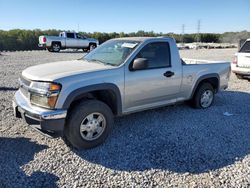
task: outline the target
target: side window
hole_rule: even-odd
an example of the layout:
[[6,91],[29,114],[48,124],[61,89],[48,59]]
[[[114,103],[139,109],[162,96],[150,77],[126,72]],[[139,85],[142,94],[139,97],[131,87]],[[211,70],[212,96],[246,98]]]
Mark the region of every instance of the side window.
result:
[[171,65],[170,50],[169,43],[165,42],[154,42],[156,43],[152,43],[148,44],[142,48],[140,52],[137,54],[136,58],[146,58],[148,61],[148,69],[153,68],[157,68],[170,67]]
[[75,38],[74,33],[67,33],[67,38]]
[[77,39],[81,39],[81,36],[77,33],[76,32],[76,37]]
[[79,39],[85,39],[85,36],[83,36],[78,33],[76,33],[76,38]]
[[246,41],[248,42],[245,42],[243,46],[241,47],[240,52],[245,53],[249,53],[250,51],[250,41]]

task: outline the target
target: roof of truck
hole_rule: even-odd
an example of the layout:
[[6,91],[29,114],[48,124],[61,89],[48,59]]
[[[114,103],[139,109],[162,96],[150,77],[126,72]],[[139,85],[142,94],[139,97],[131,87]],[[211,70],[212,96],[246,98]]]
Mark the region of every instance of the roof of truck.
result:
[[138,41],[142,42],[143,41],[151,39],[153,39],[166,38],[170,39],[168,38],[173,39],[172,37],[168,37],[162,36],[164,37],[128,37],[118,38],[114,38],[114,40],[125,40]]

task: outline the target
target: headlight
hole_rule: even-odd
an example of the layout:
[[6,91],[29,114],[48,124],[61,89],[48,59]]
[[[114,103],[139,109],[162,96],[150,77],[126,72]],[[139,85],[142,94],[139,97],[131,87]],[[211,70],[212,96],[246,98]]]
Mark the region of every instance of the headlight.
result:
[[31,104],[47,108],[52,109],[55,107],[57,100],[59,94],[61,89],[61,85],[56,83],[42,82],[32,82],[30,85],[29,89],[30,95],[30,100]]

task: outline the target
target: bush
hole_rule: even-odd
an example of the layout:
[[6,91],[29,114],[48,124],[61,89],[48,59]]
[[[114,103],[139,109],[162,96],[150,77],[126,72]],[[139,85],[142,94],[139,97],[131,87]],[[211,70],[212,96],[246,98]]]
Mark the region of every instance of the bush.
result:
[[[10,51],[21,50],[36,50],[40,49],[38,46],[38,39],[40,35],[58,35],[61,30],[57,30],[53,29],[49,30],[43,30],[38,29],[32,30],[27,30],[16,29],[7,31],[0,30],[0,51],[6,50]],[[120,32],[122,33],[111,32],[113,33],[92,32],[94,33],[79,32],[83,35],[94,38],[98,39],[100,43],[102,43],[112,38],[123,37],[137,37],[146,36],[150,37],[163,36],[169,36],[174,38],[178,42],[182,42],[182,39],[186,43],[196,42],[197,34],[185,34],[183,37],[181,34],[167,33],[156,33],[152,31],[147,32],[147,31],[140,30],[140,31],[128,33]],[[220,42],[237,43],[241,39],[250,38],[250,32],[243,31],[241,32],[229,32],[221,34],[203,33],[199,35],[200,42]]]

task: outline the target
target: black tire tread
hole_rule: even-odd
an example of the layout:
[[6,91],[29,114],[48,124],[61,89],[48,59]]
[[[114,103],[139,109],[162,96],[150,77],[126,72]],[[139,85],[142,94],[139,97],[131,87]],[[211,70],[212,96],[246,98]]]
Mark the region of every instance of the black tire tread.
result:
[[[86,149],[95,147],[103,143],[112,129],[113,125],[113,114],[109,106],[102,102],[97,100],[85,100],[81,102],[81,103],[74,107],[72,111],[70,112],[69,117],[66,122],[65,131],[65,135],[66,139],[70,142],[72,146],[78,149]],[[79,127],[80,129],[80,124],[82,120],[87,114],[97,110],[105,116],[106,120],[106,128],[102,135],[97,139],[93,141],[88,141],[83,139],[80,134]]]
[[[194,108],[201,109],[203,108],[200,103],[200,99],[201,95],[204,91],[204,90],[209,89],[213,92],[214,95],[215,92],[213,86],[209,83],[207,82],[201,83],[196,90],[194,95],[190,102],[191,102],[191,106]],[[213,101],[212,101],[211,106],[213,102]],[[214,96],[213,99],[214,100]]]

